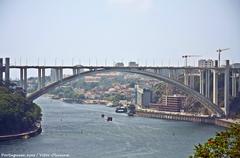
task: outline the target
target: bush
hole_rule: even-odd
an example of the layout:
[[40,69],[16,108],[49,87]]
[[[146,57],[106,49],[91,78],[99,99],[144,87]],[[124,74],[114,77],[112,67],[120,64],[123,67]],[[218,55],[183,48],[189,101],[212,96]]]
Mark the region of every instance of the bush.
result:
[[41,119],[41,111],[40,107],[33,103],[27,101],[23,96],[16,94],[11,93],[7,88],[0,87],[0,135],[7,134],[12,134],[21,132],[26,131],[33,128],[36,121]]
[[230,127],[230,128],[222,132],[217,133],[215,137],[213,138],[208,139],[208,141],[207,142],[203,144],[199,144],[195,146],[195,152],[193,156],[190,156],[190,158],[240,158],[240,124],[237,124]]

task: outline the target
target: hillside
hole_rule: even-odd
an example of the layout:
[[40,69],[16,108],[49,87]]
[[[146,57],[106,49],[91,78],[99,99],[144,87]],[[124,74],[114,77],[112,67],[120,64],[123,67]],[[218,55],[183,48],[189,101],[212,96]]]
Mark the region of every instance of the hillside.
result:
[[23,97],[20,93],[12,92],[7,88],[2,86],[0,86],[0,135],[11,134],[13,134],[23,132],[30,130],[34,128],[37,121],[41,119],[41,111],[40,107],[33,103],[27,101],[24,96]]

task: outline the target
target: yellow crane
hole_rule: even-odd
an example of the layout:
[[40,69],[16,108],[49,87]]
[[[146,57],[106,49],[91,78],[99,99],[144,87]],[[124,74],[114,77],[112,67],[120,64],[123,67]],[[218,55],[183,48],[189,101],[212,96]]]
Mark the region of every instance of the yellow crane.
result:
[[219,68],[221,65],[220,64],[221,52],[225,51],[230,49],[231,48],[227,48],[221,49],[220,48],[216,50],[218,53],[218,58]]
[[188,64],[188,60],[186,60],[190,57],[202,57],[199,55],[184,55],[181,57],[185,59],[185,65],[187,68]]

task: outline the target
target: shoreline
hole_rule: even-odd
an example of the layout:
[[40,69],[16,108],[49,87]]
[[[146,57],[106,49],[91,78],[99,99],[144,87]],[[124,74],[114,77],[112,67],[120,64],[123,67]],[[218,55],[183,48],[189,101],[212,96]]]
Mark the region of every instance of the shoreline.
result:
[[170,120],[179,121],[184,121],[198,123],[202,123],[214,125],[226,128],[228,128],[232,125],[237,123],[238,122],[230,119],[216,118],[201,116],[195,116],[179,114],[173,114],[161,112],[150,112],[139,110],[136,111],[136,116],[141,117],[151,118],[158,119]]
[[[231,119],[215,118],[206,116],[197,116],[190,114],[184,114],[176,113],[176,114],[169,112],[170,113],[166,112],[156,111],[149,112],[143,109],[138,109],[136,112],[136,116],[141,117],[151,118],[158,119],[172,120],[179,121],[183,121],[199,123],[204,123],[218,126],[226,128],[228,128],[232,125],[238,123],[236,122],[240,122],[240,120],[236,121]],[[46,96],[50,99],[54,99],[49,96]],[[55,99],[53,100],[58,100],[63,101],[60,99]],[[82,103],[85,104],[90,104],[88,103]]]
[[42,132],[42,128],[40,123],[39,126],[37,126],[33,129],[32,130],[20,133],[7,135],[0,135],[0,142],[2,141],[6,141],[20,139],[27,139],[31,137],[33,137],[38,135]]

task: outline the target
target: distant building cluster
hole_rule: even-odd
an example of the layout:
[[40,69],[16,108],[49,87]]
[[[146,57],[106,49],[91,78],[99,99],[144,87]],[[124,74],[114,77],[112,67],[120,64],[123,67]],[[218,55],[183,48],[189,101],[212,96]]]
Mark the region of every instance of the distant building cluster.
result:
[[152,92],[149,88],[143,87],[142,87],[139,85],[135,85],[136,94],[135,99],[136,104],[141,107],[144,108],[149,108],[150,104],[152,101]]
[[135,104],[142,108],[150,108],[155,109],[160,111],[177,112],[181,112],[182,107],[183,107],[185,102],[186,96],[178,95],[165,95],[161,97],[158,103],[152,103],[154,102],[153,99],[152,100],[154,94],[153,93],[151,89],[139,85],[135,85]]
[[211,59],[205,60],[207,59],[200,59],[202,60],[198,60],[198,67],[214,67],[214,61]]
[[159,111],[165,111],[176,112],[180,112],[180,111],[184,104],[184,102],[186,98],[185,96],[181,96],[174,95],[170,96],[163,96],[161,99],[159,106]]
[[117,62],[115,65],[115,67],[124,67],[124,63],[120,62]]
[[[131,67],[137,67],[140,65],[136,63],[137,62],[132,61],[128,63],[128,66]],[[115,65],[115,67],[124,67],[124,63],[122,62],[117,62]]]
[[130,67],[138,67],[140,65],[135,62],[129,62],[128,65]]
[[233,68],[240,68],[240,63],[235,63],[230,66]]

